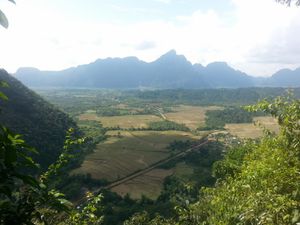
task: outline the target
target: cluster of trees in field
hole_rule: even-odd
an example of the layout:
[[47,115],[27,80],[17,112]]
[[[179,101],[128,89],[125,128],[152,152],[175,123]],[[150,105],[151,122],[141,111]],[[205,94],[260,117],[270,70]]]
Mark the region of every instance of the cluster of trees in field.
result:
[[84,136],[90,138],[92,143],[95,144],[97,144],[107,138],[106,133],[108,129],[108,128],[103,127],[103,126],[100,122],[96,121],[83,120],[79,121],[78,120],[78,125]]
[[133,115],[137,115],[140,113],[138,112],[127,109],[110,108],[109,107],[101,108],[103,107],[96,109],[96,114],[99,116],[118,116]]
[[106,127],[107,130],[111,130],[130,131],[166,131],[170,130],[185,131],[190,131],[190,129],[184,124],[180,124],[173,121],[165,120],[161,120],[163,121],[153,121],[148,123],[147,126],[148,127],[139,127],[121,128],[120,126],[110,127]]
[[99,116],[117,116],[136,115],[156,115],[160,116],[158,109],[165,113],[166,112],[171,112],[171,109],[166,107],[160,108],[149,106],[145,105],[144,108],[125,108],[123,109],[115,107],[101,107],[97,108],[96,113]]
[[180,124],[173,121],[165,120],[161,121],[153,121],[148,123],[148,127],[147,130],[162,131],[172,130],[183,131],[190,131],[190,129],[184,124]]
[[167,148],[173,151],[185,149],[186,149],[190,147],[194,145],[192,144],[196,144],[191,141],[189,140],[184,141],[180,140],[176,140],[172,142],[171,142]]
[[205,125],[206,126],[198,129],[202,130],[206,130],[223,129],[226,123],[252,123],[253,121],[253,117],[259,115],[259,114],[246,111],[246,110],[240,107],[226,107],[225,109],[221,110],[210,110],[206,112]]

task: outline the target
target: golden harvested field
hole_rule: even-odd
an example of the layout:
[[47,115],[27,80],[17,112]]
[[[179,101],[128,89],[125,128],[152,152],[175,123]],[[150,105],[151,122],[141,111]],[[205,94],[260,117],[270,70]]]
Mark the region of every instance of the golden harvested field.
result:
[[84,113],[86,114],[82,114],[79,116],[79,120],[87,120],[100,121],[103,125],[105,127],[115,127],[119,126],[121,128],[133,128],[131,127],[138,128],[146,128],[148,123],[154,121],[161,121],[163,120],[159,117],[154,115],[132,115],[120,116],[104,117],[100,117],[95,114],[91,113]]
[[163,187],[163,183],[165,178],[174,174],[184,180],[188,181],[188,179],[193,173],[193,168],[187,165],[183,162],[176,164],[175,168],[169,169],[155,169],[145,174],[131,180],[122,184],[111,189],[112,191],[116,192],[122,196],[126,195],[128,193],[131,197],[135,199],[139,199],[143,195],[147,196],[148,198],[155,199],[159,196]]
[[121,137],[118,137],[118,131],[112,131],[107,133],[112,136],[104,142],[99,144],[92,154],[87,155],[81,167],[74,170],[71,174],[83,174],[90,173],[93,178],[99,179],[104,178],[111,182],[119,179],[139,170],[147,167],[152,164],[169,156],[170,152],[166,148],[171,141],[178,140],[193,140],[200,139],[200,137],[192,135],[191,133],[178,131],[165,131],[161,132],[155,131],[136,131],[132,132],[126,131],[120,131]]
[[143,175],[136,178],[111,189],[112,191],[116,192],[120,195],[123,196],[127,194],[127,193],[134,199],[138,199],[142,197],[142,195],[144,195],[152,199],[156,199],[159,195],[163,187],[163,182],[165,178],[173,174],[173,170],[155,169]]
[[205,122],[205,114],[207,110],[221,110],[222,108],[223,107],[213,106],[209,106],[205,107],[199,106],[193,106],[181,105],[172,109],[176,112],[167,113],[164,115],[168,118],[167,119],[181,124],[182,123],[184,124],[191,129],[196,129],[200,126],[203,126]]
[[[146,128],[148,123],[151,122],[162,121],[162,119],[155,115],[132,115],[120,116],[104,117],[98,116],[91,111],[87,112],[79,116],[79,120],[87,120],[100,121],[104,127],[115,127],[119,126],[121,128]],[[207,110],[221,110],[223,107],[213,106],[209,106],[205,107],[199,106],[193,106],[181,105],[173,108],[174,112],[164,114],[167,119],[182,124],[184,124],[191,129],[196,129],[200,126],[203,126],[205,122],[205,114]]]
[[[262,136],[263,134],[262,130],[260,127],[250,123],[247,123],[243,124],[226,124],[225,129],[226,129],[232,134],[242,138],[257,138]],[[270,131],[278,132],[279,130],[278,124],[277,123],[275,119],[271,117],[255,117],[254,120],[255,122],[259,122],[266,127],[266,128],[272,130]]]

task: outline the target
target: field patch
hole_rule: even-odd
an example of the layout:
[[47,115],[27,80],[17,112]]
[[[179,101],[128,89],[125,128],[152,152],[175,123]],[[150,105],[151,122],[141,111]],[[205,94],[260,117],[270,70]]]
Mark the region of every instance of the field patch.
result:
[[[252,123],[245,123],[241,124],[226,124],[225,129],[229,131],[232,135],[235,135],[241,138],[258,138],[262,136],[263,134],[262,130],[259,126],[255,125]],[[275,119],[271,117],[255,117],[253,121],[258,122],[260,123],[268,129],[274,132],[278,132],[279,131],[279,127]]]
[[159,117],[154,115],[134,115],[118,116],[100,117],[95,114],[89,113],[84,113],[86,114],[82,114],[79,116],[79,120],[89,120],[98,121],[102,123],[104,127],[118,127],[126,129],[131,128],[147,128],[149,122],[154,122],[161,121],[163,120]]
[[155,169],[143,175],[133,179],[111,189],[111,190],[118,193],[119,195],[124,196],[128,193],[132,199],[139,199],[144,195],[152,199],[156,199],[159,195],[160,194],[163,187],[163,183],[165,178],[172,175],[174,173],[173,170]]
[[156,199],[160,194],[163,187],[163,183],[166,177],[173,175],[180,177],[180,179],[184,180],[189,181],[189,179],[193,174],[193,168],[187,165],[183,162],[177,163],[175,167],[171,169],[155,169],[147,173],[133,179],[111,189],[113,191],[118,193],[119,195],[124,196],[128,193],[132,198],[136,199],[140,199],[144,195],[151,199]]
[[223,109],[222,107],[214,106],[209,106],[205,107],[199,106],[193,106],[181,105],[179,106],[171,108],[176,112],[166,113],[165,115],[167,119],[175,122],[180,124],[184,124],[191,129],[196,129],[201,126],[205,126],[205,115],[206,111],[211,110],[219,110]]
[[105,142],[98,144],[94,152],[86,156],[85,160],[80,167],[72,171],[72,174],[85,174],[89,173],[94,179],[106,179],[109,181],[114,181],[127,176],[137,171],[145,168],[171,155],[170,150],[166,148],[170,143],[176,140],[199,140],[200,136],[195,136],[188,132],[174,131],[164,131],[160,132],[156,131],[136,131],[132,132],[126,131],[111,131],[107,133],[110,136]]

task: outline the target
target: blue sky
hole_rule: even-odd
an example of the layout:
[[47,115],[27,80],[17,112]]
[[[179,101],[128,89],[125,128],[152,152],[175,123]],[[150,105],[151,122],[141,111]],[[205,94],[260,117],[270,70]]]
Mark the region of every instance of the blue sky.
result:
[[300,66],[300,42],[299,38],[300,34],[300,8],[293,7],[289,8],[276,3],[272,0],[136,0],[16,0],[17,5],[10,4],[7,0],[0,0],[0,8],[9,16],[10,26],[8,30],[0,28],[0,66],[13,73],[20,67],[26,66],[35,67],[44,70],[58,70],[94,61],[99,58],[136,56],[145,61],[152,61],[171,49],[175,49],[179,54],[183,54],[193,63],[200,63],[204,65],[214,61],[225,61],[235,68],[256,76],[268,76],[282,68],[295,68]]

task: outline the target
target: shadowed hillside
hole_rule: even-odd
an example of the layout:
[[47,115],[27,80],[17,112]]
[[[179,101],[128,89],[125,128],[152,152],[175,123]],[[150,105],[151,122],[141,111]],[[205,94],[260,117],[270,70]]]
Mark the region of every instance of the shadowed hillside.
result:
[[10,87],[0,89],[8,98],[8,101],[0,101],[0,106],[1,110],[0,115],[0,122],[16,133],[22,134],[27,143],[39,150],[40,154],[34,157],[44,169],[58,157],[63,145],[66,132],[70,127],[76,127],[75,123],[63,112],[55,108],[34,92],[27,88],[20,82],[7,73],[5,70],[0,70],[0,80],[6,82]]

